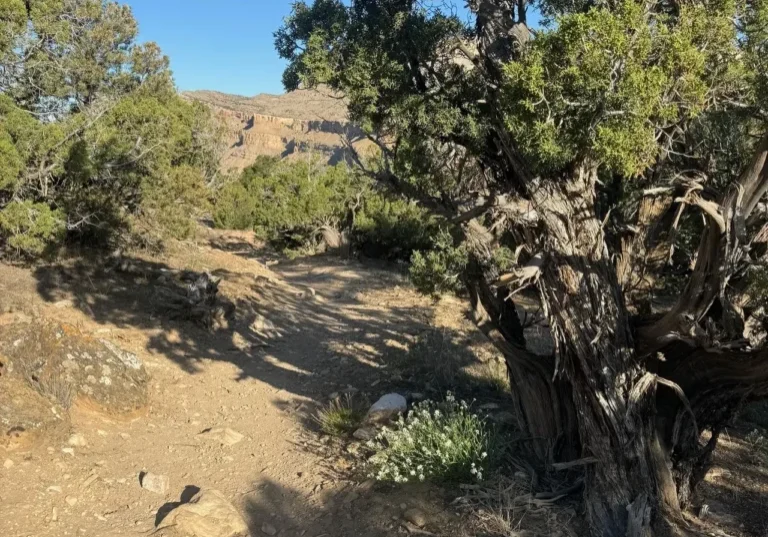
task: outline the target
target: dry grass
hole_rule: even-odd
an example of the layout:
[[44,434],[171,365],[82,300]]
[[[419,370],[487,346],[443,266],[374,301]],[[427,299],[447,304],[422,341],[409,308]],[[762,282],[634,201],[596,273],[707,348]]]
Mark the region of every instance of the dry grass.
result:
[[579,531],[581,525],[576,513],[575,505],[563,500],[560,494],[534,493],[531,480],[523,471],[511,476],[501,476],[483,486],[464,487],[467,493],[459,502],[469,511],[476,533],[492,537],[518,537],[524,535],[528,537],[577,537],[583,534]]
[[64,408],[69,409],[72,405],[76,394],[76,390],[72,383],[63,377],[57,370],[53,370],[51,373],[45,374],[38,369],[36,365],[25,360],[18,360],[14,364],[28,384],[45,397],[54,401]]

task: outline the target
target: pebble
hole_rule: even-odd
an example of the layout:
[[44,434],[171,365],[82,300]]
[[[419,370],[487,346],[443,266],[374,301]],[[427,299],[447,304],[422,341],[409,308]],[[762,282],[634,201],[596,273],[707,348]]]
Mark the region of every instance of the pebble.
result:
[[62,488],[59,486],[50,486],[47,488],[47,492],[52,493],[60,493],[62,492]]
[[277,529],[272,525],[268,523],[263,523],[261,527],[261,531],[265,534],[271,536],[273,536],[277,534]]
[[62,452],[69,455],[74,456],[75,452],[75,450],[74,449],[70,447],[65,447],[67,448],[62,448]]
[[9,469],[13,467],[14,466],[14,462],[10,459],[6,459],[4,462],[3,466],[5,469]]
[[407,521],[420,528],[424,527],[427,523],[427,517],[424,512],[417,508],[412,508],[404,512],[403,518]]
[[75,506],[78,502],[78,498],[71,496],[67,496],[65,499],[66,503],[71,507]]
[[166,494],[170,487],[170,481],[168,476],[154,474],[148,472],[140,476],[140,484],[143,489],[159,494]]
[[78,447],[84,447],[88,445],[87,441],[82,434],[74,434],[69,437],[67,442],[69,446]]

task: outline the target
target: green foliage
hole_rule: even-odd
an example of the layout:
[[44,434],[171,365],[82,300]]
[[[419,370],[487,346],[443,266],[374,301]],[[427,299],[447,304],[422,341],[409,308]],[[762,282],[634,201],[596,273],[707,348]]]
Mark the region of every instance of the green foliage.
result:
[[157,180],[144,183],[142,190],[142,204],[134,222],[134,229],[141,231],[140,236],[146,242],[154,238],[154,245],[161,245],[164,238],[188,239],[194,232],[194,221],[191,217],[204,210],[207,205],[208,192],[205,186],[201,170],[188,165],[172,168],[168,175]]
[[352,237],[353,244],[365,254],[370,257],[396,259],[408,259],[414,250],[427,249],[431,246],[432,237],[438,230],[437,221],[430,213],[412,202],[400,199],[391,199],[382,193],[370,192],[365,198],[362,209],[356,216]]
[[536,167],[544,171],[562,169],[579,155],[586,154],[609,169],[629,177],[641,174],[654,163],[661,149],[657,134],[659,126],[675,124],[695,118],[702,113],[713,90],[726,94],[737,86],[742,73],[735,44],[736,30],[729,21],[736,15],[733,6],[683,6],[677,19],[649,11],[643,5],[627,0],[614,10],[593,8],[589,12],[569,14],[558,18],[554,29],[540,33],[526,50],[521,61],[507,64],[503,109],[509,130],[520,142],[522,151]]
[[259,206],[255,194],[251,193],[241,182],[236,181],[228,184],[219,191],[216,197],[214,216],[214,223],[217,228],[243,230],[252,229],[256,221]]
[[432,237],[438,229],[438,220],[416,204],[400,198],[393,198],[371,188],[370,181],[342,165],[332,167],[301,162],[282,162],[276,158],[260,157],[253,165],[245,169],[239,179],[224,186],[217,194],[214,213],[216,227],[232,229],[253,229],[262,237],[286,249],[286,253],[300,255],[313,250],[314,242],[321,226],[329,225],[346,229],[355,248],[370,257],[394,259],[408,259],[414,250],[430,248]]
[[468,253],[465,245],[456,246],[453,237],[447,232],[443,230],[437,234],[434,239],[432,249],[425,251],[415,251],[411,259],[410,277],[417,289],[423,293],[435,296],[448,292],[459,293],[463,288],[461,276],[468,261]]
[[299,245],[311,238],[321,224],[338,224],[349,211],[349,204],[363,187],[355,175],[345,165],[321,166],[304,161],[294,162],[281,162],[262,159],[245,170],[238,181],[224,187],[217,198],[214,220],[219,227],[252,228],[263,238],[288,245]]
[[482,481],[487,468],[488,456],[491,446],[491,434],[483,418],[471,412],[466,402],[457,402],[452,394],[448,393],[445,401],[441,403],[425,401],[414,406],[406,418],[401,417],[392,428],[384,428],[377,438],[367,444],[375,453],[369,460],[370,476],[380,481],[391,481],[398,483],[413,481]]
[[0,191],[12,188],[16,183],[19,177],[23,164],[22,160],[9,134],[4,131],[0,131]]
[[[29,3],[1,0],[0,11],[0,211],[15,200],[33,204],[39,214],[44,215],[43,204],[65,224],[68,238],[103,243],[121,240],[122,232],[147,233],[146,241],[157,243],[159,236],[176,237],[188,235],[191,229],[190,216],[206,204],[207,197],[202,185],[212,183],[217,176],[220,128],[209,111],[199,104],[188,103],[175,93],[167,59],[154,43],[136,44],[137,26],[129,7],[111,1],[93,0],[66,1],[42,0]],[[64,233],[22,233],[45,241],[62,240]],[[39,251],[38,245],[30,243],[24,249],[30,252]]]
[[61,239],[64,231],[64,223],[62,215],[59,211],[52,210],[45,204],[28,201],[19,202],[13,201],[4,206],[0,212],[0,243],[4,242],[7,248],[19,256],[30,257],[40,255],[49,247]]
[[350,395],[343,398],[336,398],[318,412],[316,419],[322,431],[329,435],[339,437],[345,437],[349,436],[360,427],[365,416],[366,412]]

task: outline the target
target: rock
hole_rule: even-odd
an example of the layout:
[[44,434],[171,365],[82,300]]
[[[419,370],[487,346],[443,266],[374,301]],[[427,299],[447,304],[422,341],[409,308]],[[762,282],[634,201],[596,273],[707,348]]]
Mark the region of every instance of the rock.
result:
[[57,494],[62,492],[62,488],[59,486],[50,486],[47,488],[47,492],[52,493],[57,493]]
[[170,481],[168,476],[154,474],[149,472],[140,474],[139,478],[141,487],[149,491],[162,495],[166,494],[170,486]]
[[[120,417],[133,417],[145,409],[148,403],[148,374],[136,356],[121,349],[110,341],[87,336],[71,325],[36,320],[29,323],[17,323],[0,327],[0,356],[9,361],[9,377],[21,380],[48,399],[55,401],[64,409],[76,406],[98,413]],[[50,402],[47,406],[50,414]]]
[[[27,450],[38,444],[45,438],[52,440],[63,440],[69,426],[69,415],[61,406],[54,404],[31,385],[23,378],[12,373],[0,375],[0,451]],[[4,361],[0,350],[0,362]]]
[[410,508],[403,514],[403,518],[407,521],[419,528],[424,527],[428,522],[426,514],[418,508]]
[[268,523],[263,523],[261,527],[261,531],[265,534],[271,536],[273,536],[277,534],[277,529],[272,525]]
[[12,460],[8,459],[7,458],[4,462],[3,466],[5,469],[9,469],[13,467],[14,466],[14,462]]
[[391,393],[381,397],[369,410],[365,419],[365,423],[369,425],[378,424],[384,424],[390,422],[400,414],[404,414],[407,410],[407,401],[401,394]]
[[72,496],[68,496],[65,498],[65,502],[71,507],[75,506],[78,502],[78,498]]
[[225,446],[232,446],[242,441],[244,437],[241,433],[229,428],[218,428],[214,429],[209,429],[200,433],[203,437],[209,440],[215,441]]
[[377,433],[376,429],[372,427],[364,427],[358,429],[353,433],[353,437],[358,440],[363,441],[367,441],[372,440],[376,437]]
[[69,437],[67,442],[69,446],[78,447],[85,447],[88,445],[87,441],[83,435],[79,434],[74,434]]
[[246,537],[250,534],[247,525],[235,507],[217,490],[199,491],[188,503],[182,504],[171,511],[160,523],[157,527],[156,534],[178,537]]

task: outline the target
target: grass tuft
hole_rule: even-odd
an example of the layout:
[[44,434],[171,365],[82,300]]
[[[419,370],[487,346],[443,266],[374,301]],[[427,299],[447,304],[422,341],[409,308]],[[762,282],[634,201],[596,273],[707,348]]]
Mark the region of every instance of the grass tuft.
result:
[[319,411],[316,417],[317,422],[323,432],[329,435],[339,437],[345,437],[350,435],[359,428],[365,416],[365,411],[362,406],[355,402],[351,396],[348,395],[342,398],[337,398],[332,401],[324,408]]

